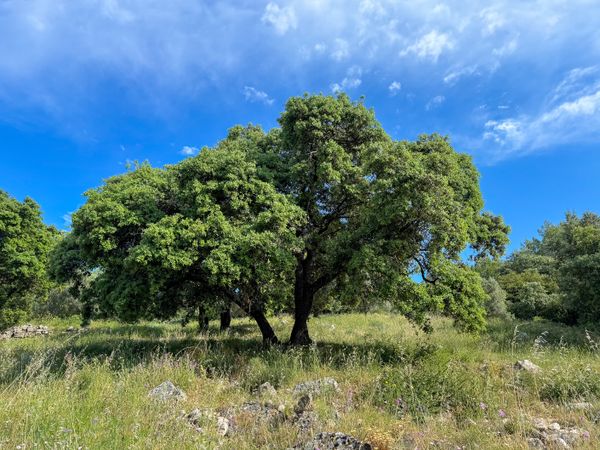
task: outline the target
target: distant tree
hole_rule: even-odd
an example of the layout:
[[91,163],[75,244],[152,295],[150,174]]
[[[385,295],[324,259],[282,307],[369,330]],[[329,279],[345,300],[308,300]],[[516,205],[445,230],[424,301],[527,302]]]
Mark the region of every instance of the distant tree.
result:
[[485,307],[488,317],[501,318],[506,318],[510,317],[510,313],[508,312],[506,299],[507,295],[498,282],[493,278],[485,278],[483,281],[483,288],[487,296]]
[[509,310],[522,319],[529,319],[538,316],[551,320],[569,323],[584,323],[600,321],[600,216],[588,212],[579,217],[568,212],[564,221],[555,225],[547,223],[541,228],[539,237],[525,242],[522,248],[511,255],[505,261],[492,266],[488,263],[476,265],[480,273],[493,273],[502,287],[506,291]]
[[54,229],[43,224],[39,207],[32,199],[27,198],[21,203],[0,189],[0,329],[8,327],[26,319],[30,314],[34,299],[44,297],[49,286],[45,270],[48,253],[59,233]]

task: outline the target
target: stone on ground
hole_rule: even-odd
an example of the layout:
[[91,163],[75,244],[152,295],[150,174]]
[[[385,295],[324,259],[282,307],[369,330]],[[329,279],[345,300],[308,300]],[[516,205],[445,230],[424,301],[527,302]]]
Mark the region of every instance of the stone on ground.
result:
[[161,401],[174,400],[185,400],[187,396],[185,392],[175,386],[171,381],[167,380],[158,386],[149,391],[148,396],[153,399]]

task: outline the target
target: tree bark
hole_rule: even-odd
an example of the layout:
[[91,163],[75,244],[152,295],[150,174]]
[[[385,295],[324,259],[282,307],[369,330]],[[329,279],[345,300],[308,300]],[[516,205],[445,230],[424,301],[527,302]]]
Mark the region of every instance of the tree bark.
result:
[[252,308],[249,313],[251,317],[253,317],[257,324],[261,332],[263,340],[263,344],[268,346],[280,343],[275,333],[267,319],[263,311],[257,308]]
[[231,322],[231,309],[228,307],[220,313],[220,330],[223,331],[227,330],[230,326]]
[[209,319],[203,306],[199,306],[198,309],[198,322],[199,332],[203,332],[208,330],[209,324]]
[[310,345],[312,341],[309,334],[308,327],[308,320],[312,308],[315,291],[308,281],[308,274],[310,262],[310,254],[304,260],[299,262],[296,270],[296,274],[294,290],[294,301],[295,309],[294,313],[295,319],[289,342],[290,345]]

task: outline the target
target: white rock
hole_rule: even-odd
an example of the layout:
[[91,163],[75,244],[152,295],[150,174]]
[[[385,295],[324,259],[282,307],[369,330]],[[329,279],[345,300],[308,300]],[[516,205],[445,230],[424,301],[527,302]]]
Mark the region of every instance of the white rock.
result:
[[158,386],[149,391],[148,396],[156,400],[162,401],[173,400],[184,400],[188,397],[182,390],[177,388],[169,379]]
[[519,361],[517,361],[514,366],[514,368],[518,370],[522,370],[533,373],[539,373],[541,370],[541,368],[527,359]]

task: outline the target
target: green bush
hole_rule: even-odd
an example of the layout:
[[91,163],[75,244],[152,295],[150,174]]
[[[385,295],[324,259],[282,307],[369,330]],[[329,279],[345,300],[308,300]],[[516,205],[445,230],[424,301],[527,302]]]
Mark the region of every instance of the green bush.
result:
[[42,302],[38,302],[34,304],[34,315],[38,317],[51,317],[66,318],[81,314],[82,310],[82,306],[81,302],[70,294],[68,288],[64,287],[59,287],[51,290],[46,300]]

